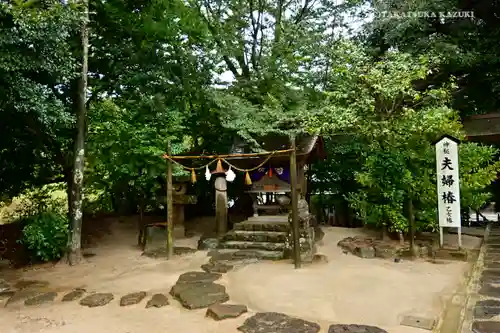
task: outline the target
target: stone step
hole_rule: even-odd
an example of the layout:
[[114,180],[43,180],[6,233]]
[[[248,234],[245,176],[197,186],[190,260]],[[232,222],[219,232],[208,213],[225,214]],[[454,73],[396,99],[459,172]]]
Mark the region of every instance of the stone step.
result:
[[249,249],[254,250],[254,249],[258,250],[273,251],[283,251],[285,248],[285,243],[258,242],[254,242],[250,241],[249,242],[243,241],[228,241],[220,243],[219,247],[225,249],[238,249],[245,250]]
[[240,241],[261,242],[282,243],[286,242],[287,232],[271,231],[252,231],[240,230],[236,230],[228,233],[224,236],[223,241]]
[[227,249],[218,249],[208,254],[214,257],[221,256],[221,255],[226,256],[230,255],[233,261],[241,261],[246,259],[271,260],[280,260],[284,259],[284,251],[253,250]]
[[243,222],[239,223],[235,223],[233,228],[234,230],[243,231],[266,231],[285,232],[289,232],[290,227],[288,223],[283,223],[279,222],[279,223],[272,222],[268,223],[258,222]]
[[260,216],[255,216],[249,217],[247,221],[250,222],[271,223],[288,223],[288,215],[264,215]]

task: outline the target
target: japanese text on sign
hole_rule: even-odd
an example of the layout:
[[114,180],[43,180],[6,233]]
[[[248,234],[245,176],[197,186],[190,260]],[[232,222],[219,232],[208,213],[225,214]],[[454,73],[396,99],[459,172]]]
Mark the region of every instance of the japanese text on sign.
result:
[[445,137],[436,144],[436,160],[438,200],[439,222],[440,227],[460,227],[460,197],[459,186],[458,163],[458,143],[447,137]]

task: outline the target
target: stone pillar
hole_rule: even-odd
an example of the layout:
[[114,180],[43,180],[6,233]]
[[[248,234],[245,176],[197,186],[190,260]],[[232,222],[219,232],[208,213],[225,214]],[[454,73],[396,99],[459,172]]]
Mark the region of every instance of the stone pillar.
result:
[[215,187],[216,193],[215,200],[216,216],[216,220],[217,236],[223,236],[227,231],[228,206],[227,189],[227,182],[224,176],[218,176],[215,181]]

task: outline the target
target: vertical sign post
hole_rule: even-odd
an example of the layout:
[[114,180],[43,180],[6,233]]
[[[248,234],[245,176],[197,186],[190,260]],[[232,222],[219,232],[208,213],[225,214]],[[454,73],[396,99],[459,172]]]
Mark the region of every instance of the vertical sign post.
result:
[[445,135],[438,140],[435,144],[436,154],[437,182],[438,206],[439,225],[440,237],[440,246],[443,247],[443,228],[458,228],[458,245],[461,249],[461,231],[460,198],[459,176],[458,153],[458,146],[459,140],[450,136]]

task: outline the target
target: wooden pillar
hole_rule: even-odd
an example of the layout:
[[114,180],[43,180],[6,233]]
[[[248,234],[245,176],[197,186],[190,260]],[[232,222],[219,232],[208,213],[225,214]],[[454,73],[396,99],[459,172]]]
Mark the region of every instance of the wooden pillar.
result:
[[[173,217],[174,213],[173,200],[173,195],[172,172],[172,161],[169,159],[167,159],[167,245],[166,243],[167,251],[167,258],[171,258],[173,255],[173,241],[174,243],[173,234]],[[168,151],[167,153],[170,157],[171,151],[171,147],[169,142],[168,147]]]
[[408,201],[408,209],[409,221],[410,241],[410,252],[413,257],[417,256],[415,245],[415,222],[413,202],[411,196]]
[[296,147],[296,143],[295,138],[296,137],[292,136],[291,141],[291,147],[292,151],[290,157],[290,176],[291,194],[292,216],[292,227],[293,245],[294,263],[296,269],[301,267],[300,247],[299,236],[298,206],[297,179],[297,168]]
[[227,182],[225,176],[218,176],[215,181],[215,188],[216,192],[215,194],[216,220],[217,236],[222,237],[227,231],[227,221],[228,209],[227,186]]

